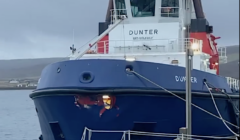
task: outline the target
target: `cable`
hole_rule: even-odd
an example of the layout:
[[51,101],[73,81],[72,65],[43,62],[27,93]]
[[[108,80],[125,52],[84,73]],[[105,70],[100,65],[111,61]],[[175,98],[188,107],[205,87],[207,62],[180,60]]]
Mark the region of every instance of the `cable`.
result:
[[[151,83],[156,86],[160,88],[174,96],[184,101],[187,101],[174,93],[164,88],[150,80],[134,71],[129,69],[128,67],[126,70],[126,71],[131,72],[140,77]],[[212,116],[213,116],[229,124],[230,125],[234,126],[234,127],[238,128],[240,127],[236,125],[231,123],[232,122],[229,122],[210,112],[192,103],[192,107],[193,106]]]
[[204,83],[208,89],[208,90],[210,94],[214,105],[219,116],[223,122],[225,126],[226,126],[228,130],[236,136],[239,137],[238,133],[237,135],[233,130],[232,131],[230,127],[229,129],[229,126],[225,123],[226,122],[222,120],[224,120],[222,117],[221,113],[220,113],[215,101],[215,100],[211,91],[206,82],[204,82]]
[[[228,97],[231,101],[232,102],[233,102],[232,98],[226,93],[220,90],[219,91]],[[207,82],[205,83],[209,85],[213,88],[214,88],[218,89],[215,87],[211,84]],[[236,110],[239,112],[239,110],[235,104],[233,104]]]

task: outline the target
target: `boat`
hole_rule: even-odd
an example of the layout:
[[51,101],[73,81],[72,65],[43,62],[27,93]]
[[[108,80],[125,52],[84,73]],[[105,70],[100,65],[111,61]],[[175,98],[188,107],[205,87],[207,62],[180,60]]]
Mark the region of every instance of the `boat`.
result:
[[106,22],[99,22],[99,35],[85,45],[78,49],[73,46],[69,48],[72,52],[69,60],[54,63],[47,66],[43,69],[37,88],[30,95],[35,105],[41,129],[41,140],[119,140],[123,139],[130,140],[159,140],[179,138],[180,132],[186,125],[186,81],[190,78],[186,76],[186,52],[191,51],[192,56],[190,83],[191,83],[192,115],[192,132],[191,137],[201,137],[210,139],[219,138],[231,138],[239,136],[239,80],[229,77],[219,76],[219,65],[227,62],[226,47],[218,47],[216,40],[220,38],[213,35],[213,28],[205,17],[202,7],[201,0],[130,0],[110,0],[106,16]]

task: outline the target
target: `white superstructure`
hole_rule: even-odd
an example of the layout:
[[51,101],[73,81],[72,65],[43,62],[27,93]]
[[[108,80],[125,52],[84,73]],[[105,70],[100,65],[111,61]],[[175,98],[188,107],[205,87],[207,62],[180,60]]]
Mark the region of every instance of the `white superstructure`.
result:
[[[186,47],[191,47],[194,49],[193,64],[193,69],[216,74],[216,70],[209,67],[209,59],[212,57],[208,54],[203,52],[203,40],[198,40],[194,38],[190,38],[188,35],[189,31],[189,24],[190,19],[187,19],[187,14],[191,12],[191,18],[196,19],[195,9],[190,9],[187,7],[185,2],[190,2],[192,1],[172,0],[144,0],[140,1],[134,0],[113,0],[113,8],[110,16],[111,20],[108,29],[104,31],[101,35],[91,41],[85,46],[81,47],[79,50],[73,51],[71,58],[72,60],[77,59],[114,59],[134,61],[142,61],[172,65],[176,65],[182,67],[186,67],[185,53]],[[220,48],[220,63],[227,63],[226,48]],[[210,46],[214,49],[213,43],[210,39]],[[108,39],[104,40],[101,39],[108,35]],[[231,87],[232,85],[232,80],[228,80]],[[235,88],[239,89],[239,85]]]

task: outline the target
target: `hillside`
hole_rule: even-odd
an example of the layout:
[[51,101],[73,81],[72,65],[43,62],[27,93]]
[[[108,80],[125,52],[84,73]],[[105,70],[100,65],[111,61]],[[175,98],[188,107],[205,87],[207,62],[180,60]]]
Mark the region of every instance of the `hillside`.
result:
[[239,46],[232,46],[227,48],[228,63],[224,64],[221,64],[220,67],[220,75],[228,77],[232,77],[238,79],[239,79]]
[[[30,59],[10,60],[0,60],[0,80],[2,80],[16,78],[20,79],[25,78],[38,78],[40,75],[43,68],[47,65],[56,62],[60,61],[67,60],[67,58],[43,58],[41,59]],[[239,79],[239,63],[238,65],[239,59],[239,46],[228,46],[227,49],[228,63],[220,65],[220,75],[233,77]]]
[[64,60],[67,60],[67,58],[44,58],[40,59],[25,59],[7,60],[0,60],[0,80],[16,78],[18,79],[25,78],[35,78],[40,76],[41,72],[46,65],[56,62]]

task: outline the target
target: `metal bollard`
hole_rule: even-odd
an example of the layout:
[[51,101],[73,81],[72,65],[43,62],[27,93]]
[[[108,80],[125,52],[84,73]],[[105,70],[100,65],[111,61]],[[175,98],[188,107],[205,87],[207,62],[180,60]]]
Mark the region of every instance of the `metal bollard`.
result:
[[183,127],[179,129],[179,134],[183,135],[183,139],[181,136],[181,140],[187,140],[187,136],[186,138],[187,132],[187,128],[186,128]]

